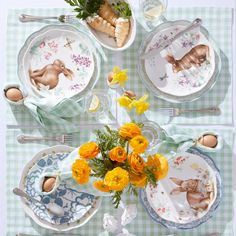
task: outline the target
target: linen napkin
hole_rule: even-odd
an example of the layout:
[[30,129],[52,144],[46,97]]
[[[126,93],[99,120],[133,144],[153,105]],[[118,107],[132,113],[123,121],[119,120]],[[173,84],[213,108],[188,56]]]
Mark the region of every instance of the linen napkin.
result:
[[27,96],[24,100],[24,105],[28,108],[30,112],[33,116],[43,127],[47,126],[48,120],[52,120],[56,123],[63,125],[61,126],[69,124],[70,122],[69,118],[76,116],[80,114],[84,111],[82,105],[82,101],[78,103],[72,99],[68,98],[60,99],[62,98],[56,97],[44,98],[40,98],[33,96]]

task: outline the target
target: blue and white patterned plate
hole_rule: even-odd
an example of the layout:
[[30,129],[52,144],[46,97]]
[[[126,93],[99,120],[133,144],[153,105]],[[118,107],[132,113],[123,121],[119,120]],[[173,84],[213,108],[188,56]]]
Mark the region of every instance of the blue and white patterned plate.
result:
[[186,152],[178,153],[173,159],[169,161],[169,172],[167,177],[157,183],[157,188],[149,185],[144,189],[140,191],[140,198],[143,205],[147,212],[153,220],[169,228],[180,229],[192,229],[207,221],[211,217],[212,217],[221,200],[222,192],[221,188],[222,186],[221,179],[219,171],[214,162],[209,156],[195,148],[189,148]]
[[36,205],[32,203],[28,203],[26,200],[22,199],[24,211],[38,224],[43,227],[59,231],[64,231],[79,227],[86,223],[97,211],[101,203],[101,198],[85,193],[80,192],[70,187],[68,183],[62,181],[56,191],[49,195],[44,196],[40,196],[35,189],[35,183],[43,172],[58,170],[58,164],[65,159],[74,148],[65,146],[55,146],[44,150],[43,150],[36,154],[34,158],[26,165],[23,171],[20,183],[20,188],[24,189],[29,195],[42,201],[46,204],[51,203],[55,203],[64,208],[64,216],[54,216],[47,211],[44,206]]

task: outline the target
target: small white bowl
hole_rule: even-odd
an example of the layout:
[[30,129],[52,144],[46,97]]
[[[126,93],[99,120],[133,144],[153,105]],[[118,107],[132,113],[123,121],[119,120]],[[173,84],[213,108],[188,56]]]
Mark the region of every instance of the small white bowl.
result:
[[[23,105],[24,103],[24,98],[26,97],[26,93],[23,90],[19,84],[8,84],[4,86],[3,92],[3,96],[6,101],[10,104],[18,106],[19,105]],[[16,102],[9,100],[6,96],[6,91],[11,88],[15,88],[19,89],[22,93],[23,95],[23,99],[20,100]]]
[[[97,31],[92,28],[87,24],[87,26],[89,30],[93,35],[98,42],[104,47],[110,50],[115,51],[123,51],[130,47],[134,41],[136,34],[136,21],[135,19],[133,10],[132,10],[130,2],[127,0],[125,1],[129,4],[132,14],[132,15],[130,18],[130,29],[126,42],[123,47],[118,48],[114,39],[115,38],[110,37],[104,33]],[[113,2],[117,2],[115,1],[109,0],[109,3]]]

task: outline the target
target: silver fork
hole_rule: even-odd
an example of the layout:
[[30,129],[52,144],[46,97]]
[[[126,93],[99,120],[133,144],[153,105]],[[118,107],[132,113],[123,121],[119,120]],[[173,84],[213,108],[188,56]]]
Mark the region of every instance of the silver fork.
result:
[[55,141],[60,143],[63,144],[67,142],[71,142],[72,140],[72,134],[62,134],[64,135],[57,136],[53,136],[49,137],[45,136],[39,136],[25,135],[21,135],[17,136],[17,141],[22,144],[27,143],[33,142],[36,141]]
[[157,111],[159,111],[164,114],[169,116],[170,117],[180,116],[181,115],[187,113],[194,113],[209,114],[217,115],[220,114],[221,111],[220,110],[218,107],[208,107],[210,108],[194,109],[187,109],[171,108],[157,108]]
[[30,22],[44,20],[49,20],[51,19],[59,21],[63,23],[69,22],[71,19],[75,19],[76,17],[76,15],[67,15],[51,16],[36,16],[24,14],[22,14],[19,16],[19,20],[22,22]]

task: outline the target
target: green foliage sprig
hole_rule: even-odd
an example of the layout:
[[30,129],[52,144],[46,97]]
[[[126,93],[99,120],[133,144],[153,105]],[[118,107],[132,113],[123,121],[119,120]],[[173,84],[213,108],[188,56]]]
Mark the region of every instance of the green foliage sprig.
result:
[[91,16],[96,15],[99,10],[102,4],[104,4],[104,0],[65,0],[65,2],[67,2],[71,6],[75,7],[74,10],[74,11],[78,13],[77,16],[77,18],[84,20],[88,17]]
[[132,15],[132,13],[130,7],[128,3],[124,1],[121,2],[120,0],[119,2],[115,3],[112,4],[112,7],[120,17],[127,18],[131,17]]

